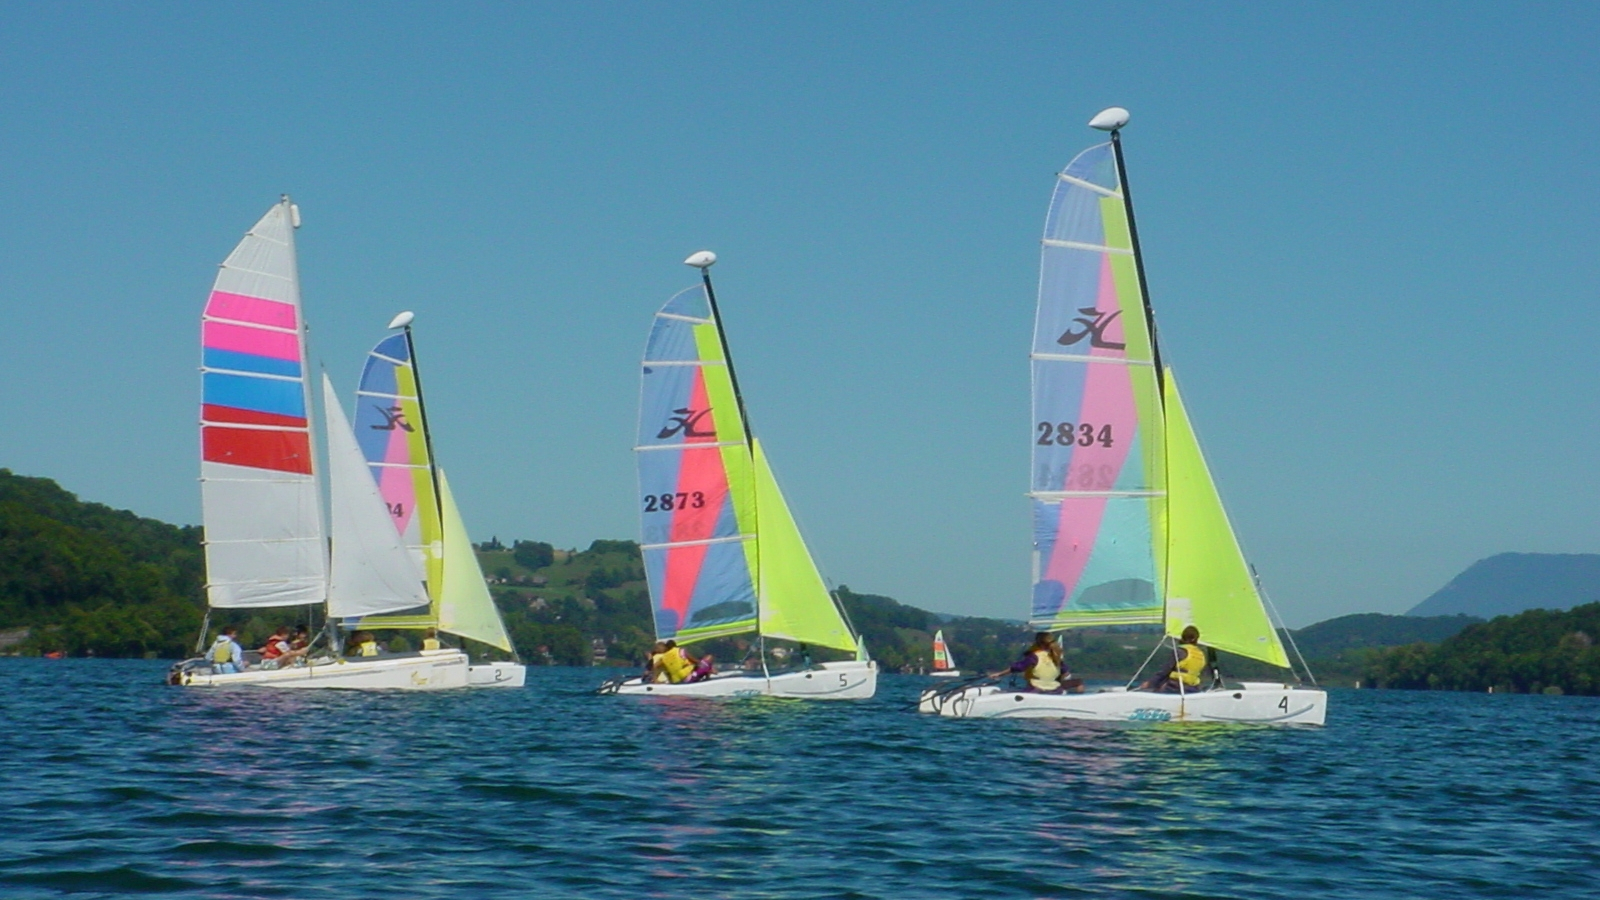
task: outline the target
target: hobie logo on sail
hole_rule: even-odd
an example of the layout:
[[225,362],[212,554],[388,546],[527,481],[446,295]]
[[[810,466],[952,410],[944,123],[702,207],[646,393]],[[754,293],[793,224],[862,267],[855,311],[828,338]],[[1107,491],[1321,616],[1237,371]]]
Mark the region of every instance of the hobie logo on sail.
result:
[[657,439],[670,439],[681,432],[685,438],[710,437],[715,437],[715,431],[698,431],[697,426],[701,420],[711,412],[711,407],[699,411],[686,407],[673,410],[675,414],[657,435]]
[[[1108,341],[1104,337],[1105,330],[1120,316],[1120,311],[1103,312],[1094,307],[1087,307],[1077,310],[1084,315],[1074,320],[1074,327],[1068,329],[1057,339],[1057,343],[1066,346],[1074,345],[1086,337],[1091,337],[1091,347],[1103,349],[1120,350],[1125,349],[1125,343]],[[1077,330],[1080,325],[1083,330]]]
[[369,426],[373,430],[393,431],[397,428],[409,433],[414,433],[414,428],[405,420],[405,414],[400,406],[384,407],[374,407],[387,420],[382,424],[377,424]]

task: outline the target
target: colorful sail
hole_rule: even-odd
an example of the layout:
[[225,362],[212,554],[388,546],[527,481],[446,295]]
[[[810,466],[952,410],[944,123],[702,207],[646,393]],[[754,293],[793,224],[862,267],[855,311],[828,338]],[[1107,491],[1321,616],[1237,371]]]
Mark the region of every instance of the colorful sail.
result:
[[323,399],[328,441],[332,556],[327,602],[328,615],[339,620],[424,607],[429,603],[418,567],[393,525],[329,379],[323,375]]
[[1039,628],[1162,622],[1162,534],[1165,499],[1162,422],[1152,340],[1137,269],[1120,174],[1110,143],[1084,150],[1058,177],[1042,241],[1040,290],[1032,352],[1033,392],[1032,475],[1035,569],[1031,622]]
[[956,668],[941,630],[936,631],[934,638],[932,655],[933,659],[933,670],[938,671],[948,671]]
[[757,529],[759,544],[759,629],[763,636],[790,640],[805,644],[831,648],[854,654],[858,651],[857,642],[820,575],[772,472],[760,441],[753,441]]
[[1188,624],[1197,626],[1205,645],[1286,668],[1290,665],[1282,643],[1268,617],[1181,400],[1175,380],[1168,369],[1165,380],[1169,482],[1168,527],[1168,594],[1165,630],[1176,637]]
[[437,601],[442,577],[442,528],[416,374],[407,334],[399,333],[383,339],[370,352],[358,387],[355,426],[356,436],[395,525],[423,573],[431,596]]
[[249,232],[222,265],[202,316],[201,483],[206,542],[207,590],[210,605],[224,608],[289,606],[323,603],[327,585],[327,560],[311,434],[305,346],[294,241],[296,211],[287,199],[274,206]]
[[443,514],[444,569],[440,595],[438,628],[442,631],[487,644],[508,652],[512,652],[512,644],[488,587],[460,513],[453,499],[445,473],[441,469],[438,473]]
[[751,451],[724,354],[719,330],[703,285],[676,294],[656,315],[643,360],[640,418],[636,453],[639,475],[644,563],[653,603],[657,638],[683,642],[751,631],[757,628],[756,588],[755,489]]

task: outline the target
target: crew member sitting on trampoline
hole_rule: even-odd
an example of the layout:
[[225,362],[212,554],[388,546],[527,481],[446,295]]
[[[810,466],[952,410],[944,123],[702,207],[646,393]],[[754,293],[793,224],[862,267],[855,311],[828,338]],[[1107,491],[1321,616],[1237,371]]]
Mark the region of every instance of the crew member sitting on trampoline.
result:
[[1163,669],[1141,686],[1142,690],[1160,692],[1177,692],[1190,693],[1203,690],[1202,679],[1210,664],[1207,651],[1199,645],[1199,629],[1193,625],[1188,625],[1183,630],[1173,658]]
[[1046,632],[1038,632],[1033,643],[1021,658],[1007,669],[993,674],[997,677],[1010,673],[1022,673],[1030,691],[1038,693],[1083,693],[1083,683],[1081,679],[1074,678],[1064,665],[1062,651],[1053,634]]

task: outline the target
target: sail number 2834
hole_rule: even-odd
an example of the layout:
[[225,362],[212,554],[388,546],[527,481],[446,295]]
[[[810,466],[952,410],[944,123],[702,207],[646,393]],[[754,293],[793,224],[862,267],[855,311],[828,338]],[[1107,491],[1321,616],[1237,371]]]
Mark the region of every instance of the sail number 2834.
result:
[[1040,422],[1035,426],[1038,433],[1036,444],[1043,446],[1080,446],[1087,447],[1097,443],[1106,448],[1111,448],[1114,444],[1112,428],[1109,423],[1098,427],[1090,423],[1052,422]]
[[685,492],[654,494],[647,494],[643,496],[644,512],[667,511],[672,511],[676,509],[703,508],[705,504],[704,492],[698,491]]

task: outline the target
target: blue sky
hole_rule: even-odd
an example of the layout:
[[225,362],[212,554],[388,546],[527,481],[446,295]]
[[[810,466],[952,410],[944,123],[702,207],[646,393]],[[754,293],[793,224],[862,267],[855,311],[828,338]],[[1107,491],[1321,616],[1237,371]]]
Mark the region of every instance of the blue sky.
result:
[[197,522],[198,315],[218,262],[282,191],[302,205],[301,274],[314,351],[349,395],[364,353],[396,310],[414,309],[436,444],[476,538],[540,538],[564,547],[638,534],[632,448],[639,354],[655,308],[695,278],[679,261],[692,250],[714,248],[719,299],[751,413],[820,564],[831,579],[945,612],[1023,617],[1028,600],[1028,346],[1037,279],[1037,243],[1055,171],[1098,138],[1083,123],[1108,104],[1133,110],[1124,140],[1161,337],[1242,541],[1292,626],[1359,611],[1404,612],[1477,558],[1501,551],[1600,552],[1596,425],[1600,201],[1593,165],[1600,138],[1600,7],[1578,4],[459,4],[14,3],[0,4],[0,177],[11,214],[0,218],[0,467],[54,478],[81,496],[170,521]]

